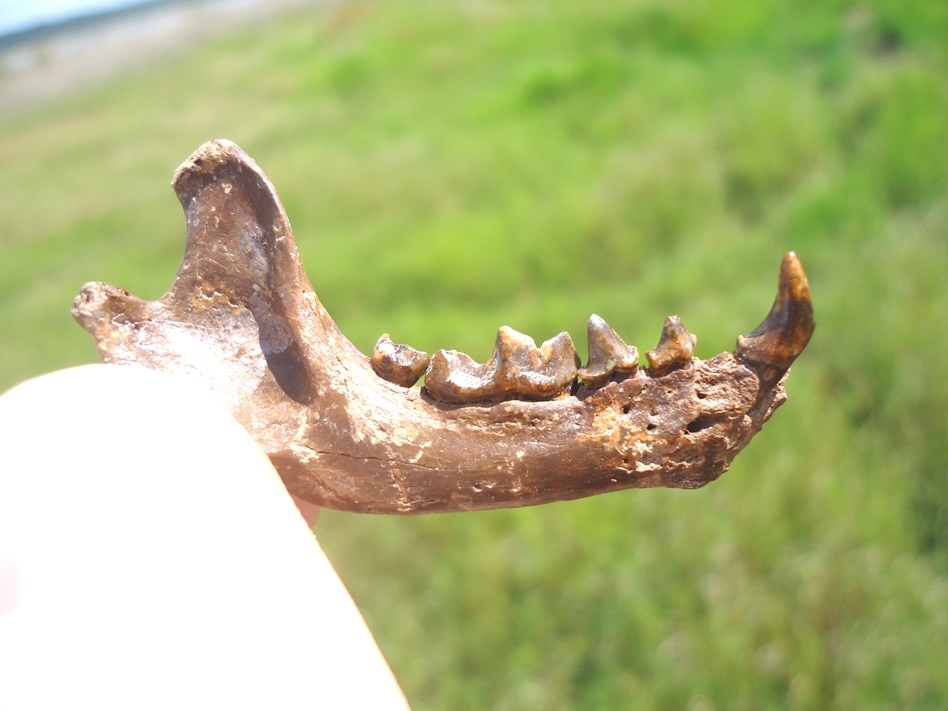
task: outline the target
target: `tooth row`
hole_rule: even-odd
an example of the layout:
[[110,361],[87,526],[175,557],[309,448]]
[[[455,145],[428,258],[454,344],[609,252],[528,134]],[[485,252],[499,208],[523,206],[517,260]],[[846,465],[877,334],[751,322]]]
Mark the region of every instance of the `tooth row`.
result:
[[[464,353],[452,350],[439,350],[432,357],[407,345],[393,343],[387,333],[376,344],[371,361],[372,367],[382,378],[409,388],[425,373],[425,388],[431,396],[443,401],[456,403],[513,399],[551,399],[569,391],[578,376],[589,387],[600,387],[615,375],[634,376],[638,367],[638,350],[633,346],[628,346],[606,321],[594,313],[589,319],[587,329],[589,361],[585,368],[580,368],[580,360],[569,334],[563,332],[537,346],[532,338],[505,326],[499,328],[493,353],[487,362],[480,364]],[[689,365],[693,357],[696,337],[686,331],[676,315],[665,320],[661,338],[656,348],[646,353],[650,375],[659,377]]]

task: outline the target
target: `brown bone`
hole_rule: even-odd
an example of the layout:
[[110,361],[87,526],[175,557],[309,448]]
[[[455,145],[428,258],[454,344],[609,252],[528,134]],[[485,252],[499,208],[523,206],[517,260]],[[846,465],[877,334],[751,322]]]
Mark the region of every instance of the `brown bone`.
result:
[[[786,398],[783,381],[791,362],[804,348],[814,327],[806,276],[794,254],[784,257],[777,301],[763,325],[739,341],[737,354],[723,353],[707,361],[681,356],[665,374],[634,368],[634,350],[625,353],[623,367],[600,373],[562,393],[551,387],[551,400],[446,403],[431,397],[425,389],[405,387],[379,377],[369,360],[345,338],[316,296],[303,271],[287,217],[271,183],[251,159],[232,142],[212,141],[199,148],[178,170],[172,183],[187,217],[187,250],[172,288],[158,301],[146,302],[106,283],[88,283],[76,299],[73,315],[92,334],[106,363],[140,363],[152,368],[198,376],[214,389],[268,454],[292,493],[312,503],[351,511],[381,513],[421,513],[522,506],[564,500],[633,487],[697,488],[718,477]],[[687,345],[690,334],[676,336]]]

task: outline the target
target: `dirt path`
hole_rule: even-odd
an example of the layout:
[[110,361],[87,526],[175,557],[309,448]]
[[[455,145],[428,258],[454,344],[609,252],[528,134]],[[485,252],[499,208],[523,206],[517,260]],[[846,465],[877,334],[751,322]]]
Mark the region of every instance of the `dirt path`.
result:
[[0,115],[9,115],[42,102],[53,100],[94,83],[102,82],[143,65],[185,50],[196,42],[276,15],[289,10],[314,5],[313,0],[206,0],[196,3],[162,5],[63,31],[48,37],[0,51]]

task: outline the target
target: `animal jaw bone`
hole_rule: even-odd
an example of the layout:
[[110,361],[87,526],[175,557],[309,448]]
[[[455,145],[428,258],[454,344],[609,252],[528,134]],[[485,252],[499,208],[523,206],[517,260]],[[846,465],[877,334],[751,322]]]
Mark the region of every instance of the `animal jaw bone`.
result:
[[[346,339],[319,301],[303,271],[287,217],[269,180],[246,153],[229,141],[212,141],[200,147],[176,172],[173,184],[187,218],[187,247],[177,277],[165,297],[149,303],[103,282],[86,284],[76,299],[72,315],[91,333],[105,362],[142,364],[152,368],[195,375],[207,381],[268,454],[292,494],[315,504],[357,512],[422,513],[522,506],[576,498],[633,487],[698,488],[720,476],[786,397],[783,383],[788,367],[809,341],[814,325],[807,281],[795,254],[784,257],[777,300],[762,326],[738,341],[737,350],[703,361],[693,357],[693,340],[676,319],[669,319],[658,347],[648,353],[649,369],[638,368],[637,353],[597,316],[590,319],[590,363],[581,369],[565,333],[537,348],[530,338],[502,327],[494,357],[485,366],[442,351],[426,365],[427,355],[383,337],[370,360]],[[426,366],[428,383],[422,388],[405,387]]]

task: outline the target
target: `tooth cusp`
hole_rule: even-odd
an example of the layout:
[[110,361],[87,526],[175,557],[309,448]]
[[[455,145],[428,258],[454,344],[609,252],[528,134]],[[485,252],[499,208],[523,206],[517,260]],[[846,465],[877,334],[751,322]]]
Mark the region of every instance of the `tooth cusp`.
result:
[[598,315],[592,314],[589,319],[587,329],[589,360],[586,367],[579,370],[578,375],[588,385],[595,387],[605,383],[614,373],[627,374],[634,374],[638,366],[638,352],[636,347],[627,345],[610,325]]
[[568,334],[564,332],[544,342],[538,348],[533,339],[504,325],[499,329],[492,356],[485,364],[479,364],[464,353],[442,350],[433,355],[425,377],[425,389],[437,399],[455,403],[502,400],[514,398],[531,399],[552,399],[569,390],[575,380],[579,359],[575,348]]
[[675,370],[689,366],[694,356],[694,349],[698,338],[686,330],[678,316],[668,316],[665,321],[660,340],[656,348],[647,352],[646,357],[648,361],[650,374],[655,377],[661,377]]
[[383,334],[378,340],[374,348],[371,360],[371,364],[375,372],[384,379],[404,387],[410,387],[415,384],[424,372],[428,369],[430,360],[428,354],[405,344],[394,344],[388,334]]

